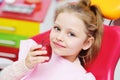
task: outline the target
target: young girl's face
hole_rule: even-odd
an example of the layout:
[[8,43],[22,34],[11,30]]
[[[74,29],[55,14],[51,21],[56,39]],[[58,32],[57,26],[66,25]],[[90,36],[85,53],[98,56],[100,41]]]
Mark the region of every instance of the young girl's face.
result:
[[84,49],[88,49],[90,46],[91,41],[89,41],[88,37],[87,37],[85,25],[82,20],[79,19],[75,14],[71,13],[63,12],[64,13],[60,13],[57,17],[56,19],[53,27],[50,34],[50,42],[52,49],[53,52],[71,61],[74,61],[78,55],[81,50]]

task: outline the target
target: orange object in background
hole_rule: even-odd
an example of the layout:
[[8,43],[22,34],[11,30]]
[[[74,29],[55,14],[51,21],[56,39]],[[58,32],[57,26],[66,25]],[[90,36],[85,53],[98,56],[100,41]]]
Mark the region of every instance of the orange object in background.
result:
[[99,7],[104,17],[108,19],[114,20],[120,18],[120,0],[91,0],[91,5],[95,5]]
[[30,3],[41,3],[41,0],[25,0],[25,2]]

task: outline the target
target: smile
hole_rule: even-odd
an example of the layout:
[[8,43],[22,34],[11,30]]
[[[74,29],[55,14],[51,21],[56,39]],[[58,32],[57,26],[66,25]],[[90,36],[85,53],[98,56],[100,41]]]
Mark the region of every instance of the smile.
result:
[[53,43],[54,45],[59,48],[64,48],[66,47],[60,44],[61,43],[53,42]]

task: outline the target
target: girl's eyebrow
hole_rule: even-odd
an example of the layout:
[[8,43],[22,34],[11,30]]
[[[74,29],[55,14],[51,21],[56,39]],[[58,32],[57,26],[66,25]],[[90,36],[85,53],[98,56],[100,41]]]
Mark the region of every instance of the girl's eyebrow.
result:
[[[79,34],[80,34],[79,31],[77,31],[69,27],[69,28],[66,29],[69,31],[71,31],[75,33],[76,35],[76,33]],[[58,23],[55,22],[54,25],[61,27]]]
[[57,22],[54,22],[54,24],[59,25]]
[[54,25],[59,25],[56,23],[54,23]]
[[56,26],[61,27],[58,23],[54,23],[53,26]]
[[60,25],[56,23],[52,24],[55,25],[59,26]]
[[80,34],[78,31],[71,28],[69,28],[66,30],[73,32],[75,34]]

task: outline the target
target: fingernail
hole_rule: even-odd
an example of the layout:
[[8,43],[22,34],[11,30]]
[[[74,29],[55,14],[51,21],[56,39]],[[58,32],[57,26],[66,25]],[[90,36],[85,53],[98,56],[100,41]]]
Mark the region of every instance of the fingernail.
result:
[[37,46],[42,47],[42,45],[40,44]]
[[49,57],[46,57],[47,60],[49,60]]
[[45,49],[44,53],[46,54],[47,52]]

